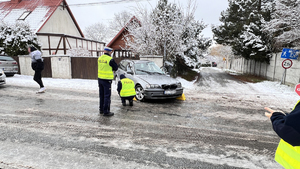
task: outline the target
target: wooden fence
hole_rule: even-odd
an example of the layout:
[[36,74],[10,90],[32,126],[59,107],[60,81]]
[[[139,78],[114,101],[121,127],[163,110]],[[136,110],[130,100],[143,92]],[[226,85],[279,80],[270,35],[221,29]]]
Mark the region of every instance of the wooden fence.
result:
[[[42,73],[43,78],[44,77],[67,78],[90,79],[97,79],[98,77],[98,61],[97,63],[98,58],[96,57],[73,57],[62,55],[63,56],[53,55],[55,56],[43,57],[44,61],[44,69]],[[20,56],[18,57],[13,57],[19,64],[18,63],[19,69],[19,74],[26,75],[33,75],[34,72],[32,71],[31,66],[31,60],[30,56]],[[124,57],[120,57],[118,58],[114,58],[114,59],[118,65],[120,61],[124,59],[139,60],[139,57],[132,58]]]
[[87,79],[97,79],[98,77],[98,69],[97,60],[98,58],[77,57],[72,57],[71,60],[71,66],[72,74],[72,78]]

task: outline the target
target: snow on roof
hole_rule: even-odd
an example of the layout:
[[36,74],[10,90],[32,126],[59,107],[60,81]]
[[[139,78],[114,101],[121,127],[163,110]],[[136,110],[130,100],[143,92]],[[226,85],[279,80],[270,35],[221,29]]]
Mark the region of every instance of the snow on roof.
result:
[[81,33],[83,37],[83,35],[76,21],[65,0],[22,0],[19,2],[14,2],[8,1],[4,2],[0,2],[0,21],[3,21],[10,24],[16,22],[26,11],[30,11],[30,14],[23,21],[28,22],[31,28],[34,32],[38,32],[43,26],[51,16],[58,7],[64,3],[65,3],[65,6],[69,12],[78,29]]
[[119,37],[121,36],[124,31],[125,31],[129,24],[133,23],[131,22],[135,20],[136,21],[140,24],[140,22],[134,15],[129,21],[119,32],[108,44],[107,46],[110,47],[118,38]]
[[29,11],[31,12],[25,19],[24,21],[28,22],[31,27],[31,29],[37,32],[57,8],[63,1],[64,0],[35,0],[27,1],[23,0],[22,2],[16,3],[9,1],[0,3],[0,20],[5,22],[8,23],[13,23],[17,21],[24,12]]
[[[25,20],[30,26],[32,30],[34,30],[36,33],[43,24],[47,17],[46,16],[50,9],[46,7],[36,7],[28,16]],[[7,14],[6,15],[2,20],[3,21],[6,23],[12,24],[16,22],[23,13],[27,11],[26,9],[13,9]]]

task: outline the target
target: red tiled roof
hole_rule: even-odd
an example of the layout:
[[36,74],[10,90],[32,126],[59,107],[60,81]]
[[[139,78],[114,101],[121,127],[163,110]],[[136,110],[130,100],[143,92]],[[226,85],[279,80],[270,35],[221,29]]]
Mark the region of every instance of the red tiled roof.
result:
[[110,47],[123,33],[123,31],[124,33],[126,29],[130,23],[134,20],[136,20],[139,24],[140,22],[134,15],[130,20],[119,32],[108,44],[107,46]]
[[[0,21],[10,22],[14,22],[22,15],[24,11],[29,11],[33,12],[28,16],[28,19],[31,19],[29,23],[31,27],[35,32],[39,32],[40,30],[45,24],[52,15],[56,9],[60,6],[61,3],[64,3],[66,8],[70,14],[72,18],[82,37],[84,37],[84,36],[81,30],[70,9],[65,0],[22,0],[19,2],[12,2],[10,1],[0,2]],[[35,19],[37,20],[35,21],[31,21]],[[27,18],[24,20],[27,21]]]

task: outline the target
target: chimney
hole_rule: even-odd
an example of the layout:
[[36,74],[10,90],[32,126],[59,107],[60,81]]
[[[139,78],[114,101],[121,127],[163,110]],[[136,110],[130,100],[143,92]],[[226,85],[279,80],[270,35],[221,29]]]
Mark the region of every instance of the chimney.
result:
[[19,3],[23,0],[11,0],[11,3]]

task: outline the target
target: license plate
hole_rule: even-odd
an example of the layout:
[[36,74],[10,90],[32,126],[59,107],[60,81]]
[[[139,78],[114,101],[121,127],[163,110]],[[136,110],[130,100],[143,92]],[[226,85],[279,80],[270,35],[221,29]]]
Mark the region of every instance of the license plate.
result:
[[3,68],[3,71],[13,71],[13,68]]
[[167,95],[169,95],[176,94],[176,90],[166,90],[165,93]]

